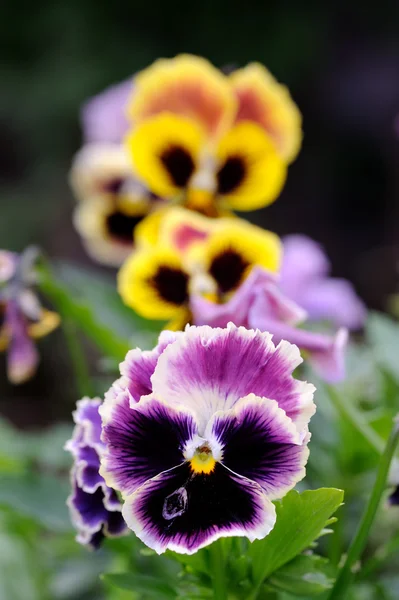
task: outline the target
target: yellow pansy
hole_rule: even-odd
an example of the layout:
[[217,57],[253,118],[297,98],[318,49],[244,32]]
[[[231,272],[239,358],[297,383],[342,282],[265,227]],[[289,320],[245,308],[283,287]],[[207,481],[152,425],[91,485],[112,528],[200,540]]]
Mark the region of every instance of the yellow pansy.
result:
[[140,73],[135,80],[135,88],[127,111],[133,121],[133,128],[126,138],[126,147],[137,173],[155,193],[182,203],[189,208],[213,217],[220,216],[221,208],[252,210],[270,204],[279,194],[285,182],[287,166],[299,149],[301,137],[301,123],[300,114],[285,88],[276,82],[267,70],[258,65],[250,65],[227,77],[202,58],[183,54],[173,59],[162,59]]

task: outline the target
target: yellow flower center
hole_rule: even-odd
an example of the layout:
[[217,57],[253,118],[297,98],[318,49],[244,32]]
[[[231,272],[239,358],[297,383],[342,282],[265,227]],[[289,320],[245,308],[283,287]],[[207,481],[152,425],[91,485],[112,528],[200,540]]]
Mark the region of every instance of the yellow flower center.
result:
[[190,465],[193,472],[196,473],[208,474],[214,471],[216,463],[211,450],[207,445],[204,445],[198,448],[197,448],[193,456],[190,461]]

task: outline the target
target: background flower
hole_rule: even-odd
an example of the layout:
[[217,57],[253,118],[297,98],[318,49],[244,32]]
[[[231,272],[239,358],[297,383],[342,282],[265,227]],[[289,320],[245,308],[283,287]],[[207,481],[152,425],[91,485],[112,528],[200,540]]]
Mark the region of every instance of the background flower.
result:
[[126,525],[121,514],[121,504],[115,491],[108,487],[99,473],[100,463],[100,457],[105,446],[101,441],[101,419],[98,411],[102,401],[97,398],[93,399],[85,398],[77,402],[77,410],[72,414],[76,425],[72,439],[67,442],[65,447],[72,455],[74,459],[74,464],[71,471],[71,478],[72,492],[68,499],[68,504],[73,524],[78,529],[77,541],[96,549],[100,546],[105,537],[123,535],[126,531]]

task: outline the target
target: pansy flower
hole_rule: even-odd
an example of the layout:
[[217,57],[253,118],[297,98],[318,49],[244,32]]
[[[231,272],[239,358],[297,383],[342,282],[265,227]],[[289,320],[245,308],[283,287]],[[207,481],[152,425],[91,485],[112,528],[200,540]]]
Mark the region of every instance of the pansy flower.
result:
[[217,301],[224,301],[227,296],[232,293],[249,274],[254,265],[261,265],[273,272],[279,268],[281,249],[280,241],[273,233],[263,230],[238,219],[220,219],[206,231],[201,229],[202,223],[195,216],[193,225],[187,225],[185,231],[173,226],[173,243],[168,243],[168,232],[162,234],[160,243],[151,248],[147,247],[132,254],[125,262],[118,275],[118,290],[124,302],[144,317],[151,319],[170,320],[167,328],[180,329],[190,320],[190,298],[192,294],[199,293],[209,295]]
[[94,399],[84,398],[77,403],[77,410],[72,414],[76,425],[71,439],[66,443],[65,449],[72,453],[74,464],[71,471],[72,492],[67,501],[70,511],[72,522],[78,531],[77,542],[95,549],[100,546],[105,537],[114,537],[126,533],[127,528],[121,514],[121,504],[115,491],[107,486],[99,473],[100,463],[100,456],[104,448],[101,438],[101,419],[98,411],[101,403],[99,398]]
[[282,266],[280,286],[284,293],[305,309],[309,320],[316,321],[325,320],[330,321],[338,327],[345,327],[349,329],[358,329],[363,326],[366,318],[366,307],[356,293],[351,283],[347,280],[329,277],[331,266],[328,259],[320,245],[305,235],[290,235],[283,238],[284,248],[284,256]]
[[32,377],[36,370],[39,362],[39,355],[34,340],[48,334],[58,326],[60,321],[58,314],[43,308],[38,297],[33,290],[33,286],[36,280],[34,270],[34,264],[37,255],[35,249],[29,248],[21,255],[0,250],[0,352],[7,352],[7,375],[10,382],[14,384],[20,384]]
[[102,454],[100,472],[108,485],[121,493],[124,501],[122,513],[127,524],[145,544],[160,554],[168,549],[190,554],[222,536],[246,536],[252,541],[266,536],[275,525],[276,515],[272,500],[281,498],[304,477],[308,453],[308,422],[315,409],[313,402],[313,386],[293,379],[292,373],[301,361],[298,349],[287,342],[274,345],[269,334],[237,327],[231,324],[227,329],[205,327],[188,327],[184,332],[160,341],[161,348],[151,352],[134,351],[128,354],[123,368],[124,374],[109,393],[101,409],[105,448]]
[[180,199],[186,206],[212,216],[217,216],[220,207],[236,210],[253,210],[269,204],[276,199],[285,181],[287,163],[293,160],[299,148],[301,136],[301,117],[286,89],[278,84],[266,69],[258,65],[251,65],[228,76],[219,71],[203,58],[189,55],[181,55],[171,59],[159,60],[135,77],[135,88],[127,111],[133,122],[133,128],[126,138],[126,145],[136,172],[156,194],[166,198]]
[[159,207],[160,201],[133,176],[128,158],[120,145],[103,143],[84,146],[75,157],[70,174],[70,183],[79,202],[74,212],[74,223],[77,230],[82,237],[85,247],[92,258],[102,263],[119,266],[132,250],[134,230],[150,212]]

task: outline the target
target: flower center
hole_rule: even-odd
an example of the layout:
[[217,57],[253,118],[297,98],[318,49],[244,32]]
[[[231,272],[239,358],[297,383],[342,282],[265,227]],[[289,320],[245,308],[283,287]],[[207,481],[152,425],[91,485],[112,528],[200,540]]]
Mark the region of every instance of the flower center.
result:
[[213,456],[210,448],[205,444],[196,449],[194,454],[190,461],[191,470],[195,473],[199,473],[208,474],[212,472],[215,467],[216,461]]

